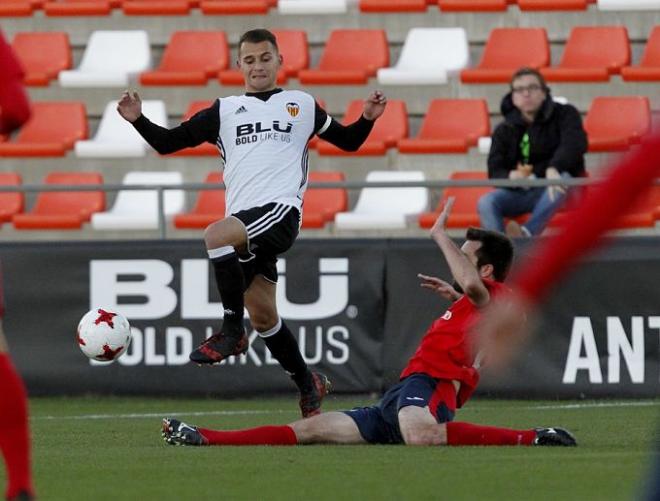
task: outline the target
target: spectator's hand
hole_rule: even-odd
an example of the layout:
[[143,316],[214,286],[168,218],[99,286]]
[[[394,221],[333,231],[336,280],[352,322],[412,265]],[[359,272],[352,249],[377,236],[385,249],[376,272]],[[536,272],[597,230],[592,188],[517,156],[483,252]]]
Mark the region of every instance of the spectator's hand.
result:
[[379,90],[375,90],[370,94],[365,102],[364,106],[363,115],[367,120],[375,120],[380,117],[383,113],[387,104],[387,100],[383,92]]
[[527,177],[519,168],[512,170],[509,171],[509,179],[513,180],[517,180],[524,179]]
[[136,121],[141,115],[141,100],[137,92],[130,93],[128,90],[125,90],[117,106],[117,110],[124,119],[132,123]]
[[533,172],[533,165],[531,164],[524,164],[518,163],[517,165],[517,169],[523,176],[524,177],[529,177]]
[[446,202],[441,213],[439,215],[430,231],[432,237],[440,233],[444,233],[446,226],[447,220],[452,208],[455,201],[455,197],[449,197]]
[[[547,187],[549,197],[551,201],[555,200],[566,193],[566,187],[561,185],[555,185]],[[561,175],[558,170],[554,167],[548,167],[546,170],[546,179],[561,179]]]
[[444,298],[451,301],[455,301],[461,297],[461,294],[456,291],[452,285],[447,282],[436,277],[433,277],[422,274],[417,275],[422,281],[420,284],[421,287],[429,289]]

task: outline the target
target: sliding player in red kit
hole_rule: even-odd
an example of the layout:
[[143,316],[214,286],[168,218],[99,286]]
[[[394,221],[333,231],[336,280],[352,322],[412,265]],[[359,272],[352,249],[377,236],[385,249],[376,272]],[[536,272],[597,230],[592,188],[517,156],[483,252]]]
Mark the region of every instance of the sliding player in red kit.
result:
[[445,224],[453,203],[450,198],[430,233],[447,261],[455,282],[455,286],[437,278],[420,275],[421,285],[452,301],[448,310],[431,325],[417,350],[402,373],[400,381],[386,392],[376,405],[339,412],[329,412],[294,422],[286,426],[266,426],[243,430],[228,431],[199,428],[171,418],[164,418],[162,432],[166,442],[173,445],[289,445],[327,443],[346,444],[466,445],[576,445],[575,439],[567,431],[560,428],[544,428],[517,430],[453,422],[455,411],[466,403],[478,383],[480,357],[472,354],[470,328],[479,317],[481,309],[495,297],[507,294],[508,290],[502,283],[507,274],[513,255],[513,248],[508,237],[500,233],[471,228],[467,231],[465,244],[459,249],[445,232]]
[[[2,319],[4,315],[4,304],[2,298],[2,284],[0,279],[0,447],[7,469],[8,482],[5,494],[7,499],[26,500],[32,499],[33,493],[30,465],[30,443],[26,391],[22,381],[15,369],[8,354],[8,349],[2,326]],[[8,134],[23,124],[30,116],[29,104],[22,83],[23,73],[11,49],[0,32],[0,134]]]

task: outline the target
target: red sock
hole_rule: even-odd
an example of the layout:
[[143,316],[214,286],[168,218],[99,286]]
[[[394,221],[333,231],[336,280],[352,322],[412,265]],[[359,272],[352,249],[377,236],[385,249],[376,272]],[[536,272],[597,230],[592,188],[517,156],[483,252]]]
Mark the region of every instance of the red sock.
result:
[[8,483],[5,497],[12,498],[22,491],[33,493],[30,466],[30,442],[28,421],[26,392],[23,383],[6,353],[0,353],[0,448],[6,462]]
[[289,426],[262,426],[262,427],[240,430],[223,431],[198,428],[201,434],[208,439],[210,445],[297,445],[297,440],[294,430]]
[[450,422],[446,424],[447,438],[448,445],[456,446],[465,445],[532,445],[536,435],[535,430],[515,430],[504,428],[477,425],[459,422]]

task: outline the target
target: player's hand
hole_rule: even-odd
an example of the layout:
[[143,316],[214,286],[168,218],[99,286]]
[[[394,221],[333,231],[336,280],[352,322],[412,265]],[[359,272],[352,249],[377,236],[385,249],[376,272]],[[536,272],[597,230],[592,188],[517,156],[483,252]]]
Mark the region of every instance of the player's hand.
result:
[[446,201],[442,211],[436,220],[433,226],[430,231],[432,237],[436,235],[445,231],[447,221],[455,201],[455,197],[448,197],[447,201]]
[[456,291],[452,285],[445,281],[438,278],[425,275],[421,273],[417,275],[422,281],[420,284],[421,287],[431,290],[447,300],[454,301],[460,298],[461,294]]
[[[554,185],[547,188],[550,201],[554,202],[558,197],[563,196],[566,192],[566,187],[562,185]],[[546,179],[561,179],[561,175],[558,170],[554,167],[548,167],[546,171]]]
[[375,120],[380,117],[383,113],[385,109],[387,103],[387,99],[382,91],[376,90],[370,94],[366,100],[364,105],[363,116],[368,120]]
[[141,108],[141,100],[137,92],[129,92],[127,89],[122,95],[117,106],[117,110],[124,119],[132,123],[140,117],[142,113]]

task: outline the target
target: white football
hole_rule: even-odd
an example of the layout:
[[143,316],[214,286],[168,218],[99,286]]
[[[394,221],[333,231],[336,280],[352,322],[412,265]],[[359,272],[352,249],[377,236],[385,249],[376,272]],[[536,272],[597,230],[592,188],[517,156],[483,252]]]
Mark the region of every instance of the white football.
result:
[[131,341],[131,332],[129,322],[121,313],[105,308],[94,308],[85,314],[80,321],[77,330],[77,338],[80,349],[88,358],[100,361],[113,361],[125,352]]

